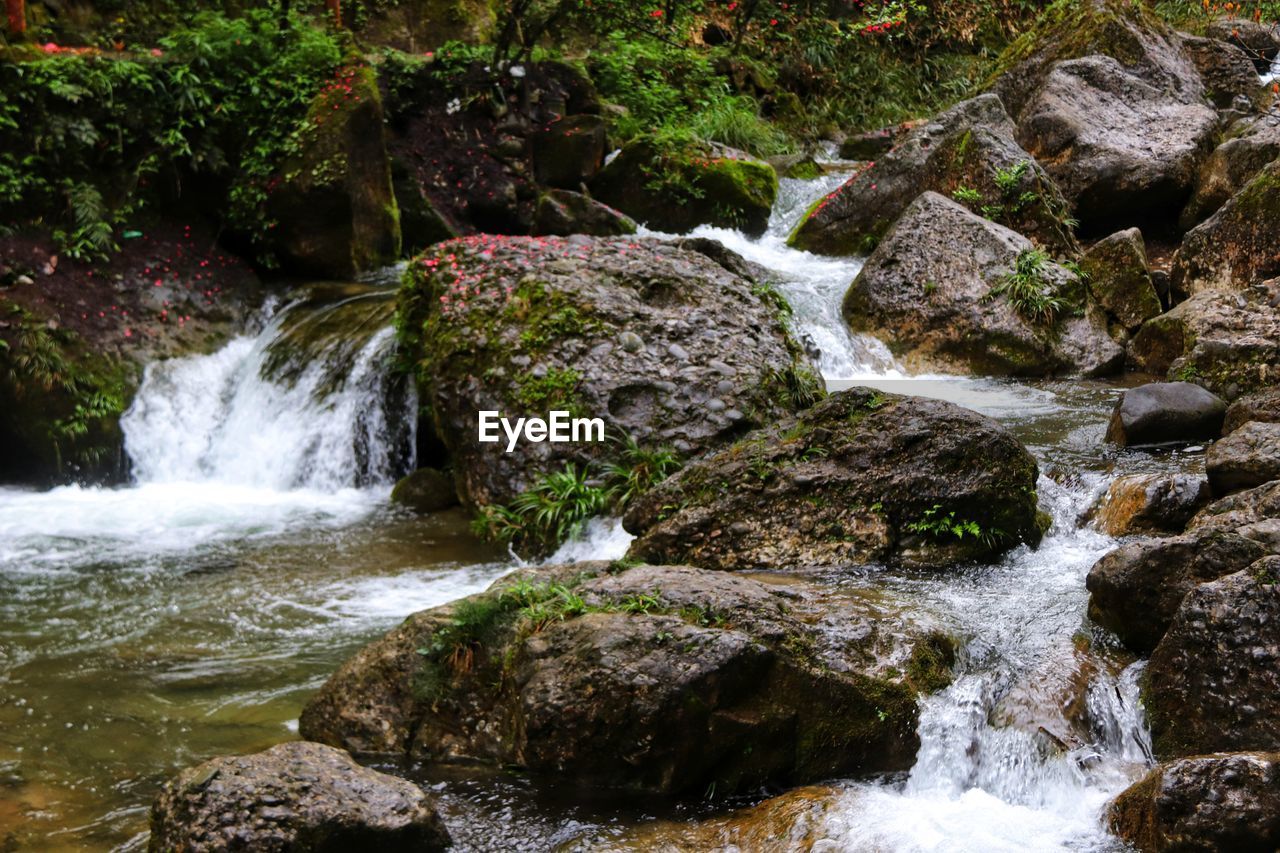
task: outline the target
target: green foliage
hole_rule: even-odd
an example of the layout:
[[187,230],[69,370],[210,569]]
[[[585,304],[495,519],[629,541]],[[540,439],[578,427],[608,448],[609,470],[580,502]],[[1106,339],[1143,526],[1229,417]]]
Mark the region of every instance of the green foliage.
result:
[[1055,317],[1066,305],[1065,300],[1056,294],[1053,284],[1045,278],[1044,269],[1049,260],[1047,255],[1042,250],[1034,248],[1020,252],[1016,260],[1014,270],[1003,277],[989,292],[987,298],[992,299],[1005,295],[1018,313],[1030,321],[1051,323]]
[[951,538],[961,540],[972,538],[991,546],[1004,539],[1006,534],[997,529],[983,529],[978,522],[958,517],[956,511],[942,512],[943,508],[941,504],[935,504],[918,519],[903,525],[903,530],[937,539]]
[[511,543],[517,549],[546,554],[581,530],[586,521],[600,513],[606,507],[607,497],[604,488],[591,482],[587,471],[571,464],[564,469],[544,476],[507,506],[491,505],[482,508],[473,526],[476,533],[487,540]]
[[555,409],[568,411],[573,415],[582,415],[576,399],[576,391],[583,375],[579,371],[569,368],[550,368],[541,376],[526,374],[517,379],[515,397],[518,404],[525,410],[531,412],[543,412]]
[[675,472],[681,465],[679,458],[668,448],[649,449],[642,446],[629,434],[621,443],[620,458],[605,465],[605,488],[610,506],[617,510],[626,506],[631,500],[647,492]]
[[794,363],[783,369],[769,368],[764,372],[761,382],[761,391],[769,399],[784,408],[793,411],[800,411],[811,407],[826,396],[825,384],[820,376],[807,366],[798,363]]

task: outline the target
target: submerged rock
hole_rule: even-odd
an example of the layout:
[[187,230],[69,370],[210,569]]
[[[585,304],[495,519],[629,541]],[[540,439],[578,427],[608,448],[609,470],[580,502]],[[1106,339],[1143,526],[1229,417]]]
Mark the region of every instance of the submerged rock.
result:
[[679,150],[651,138],[643,138],[626,145],[590,184],[595,197],[658,231],[684,233],[700,225],[739,229],[753,237],[765,232],[778,186],[776,174],[771,166],[733,149],[711,144],[692,144]]
[[1109,423],[1106,440],[1121,446],[1152,445],[1212,440],[1220,433],[1227,406],[1223,400],[1200,386],[1187,382],[1148,383],[1122,392]]
[[[887,340],[895,353],[915,368],[998,375],[1040,376],[1064,373],[1103,375],[1121,370],[1124,350],[1087,317],[1071,315],[1083,308],[1083,289],[1074,274],[1034,252],[1031,242],[1015,232],[979,216],[941,195],[927,191],[913,202],[868,259],[847,293],[841,310],[852,329],[871,332]],[[1033,293],[1026,297],[1005,292],[1016,275]]]
[[1253,422],[1240,427],[1210,447],[1206,456],[1206,470],[1213,493],[1219,497],[1233,492],[1260,486],[1273,480],[1280,480],[1280,423]]
[[1095,525],[1103,532],[1112,536],[1125,536],[1141,533],[1181,533],[1191,519],[1211,498],[1206,478],[1185,474],[1161,475],[1160,474],[1122,476],[1111,484],[1095,514]]
[[470,507],[507,503],[541,476],[576,465],[608,461],[618,453],[617,441],[519,442],[509,454],[506,443],[478,443],[478,412],[493,411],[508,417],[546,417],[552,409],[604,421],[608,437],[630,436],[647,447],[670,446],[681,453],[695,453],[728,442],[747,428],[775,420],[821,394],[820,382],[783,324],[784,302],[767,283],[743,276],[751,271],[743,260],[721,248],[723,262],[698,251],[698,243],[674,245],[655,240],[572,238],[507,238],[483,236],[440,244],[412,262],[400,294],[398,328],[417,373],[422,402],[430,408],[437,433],[450,453],[461,500]]
[[869,165],[811,208],[789,239],[790,245],[809,251],[834,255],[869,254],[918,195],[927,191],[968,199],[1005,224],[1057,252],[1071,254],[1078,250],[1070,228],[1066,225],[1067,208],[1058,190],[1034,158],[1014,142],[1014,126],[997,96],[986,95],[961,103],[910,130],[894,148]]
[[1269,853],[1280,848],[1280,752],[1218,754],[1178,760],[1160,765],[1118,796],[1109,809],[1108,820],[1111,831],[1143,853],[1163,853],[1176,850],[1185,853],[1214,853],[1221,850],[1236,853]]
[[1280,161],[1276,161],[1259,172],[1206,221],[1185,235],[1171,274],[1172,285],[1177,290],[1191,294],[1211,289],[1242,290],[1263,280],[1280,274],[1280,229],[1274,226],[1280,218]]
[[291,742],[248,756],[216,758],[183,772],[165,784],[151,811],[150,851],[204,851],[249,850],[267,853],[338,853],[359,849],[390,851],[436,851],[448,848],[450,838],[436,811],[433,799],[415,784],[359,766],[345,752],[315,743]]
[[631,504],[623,520],[627,530],[637,535],[630,556],[654,562],[674,561],[715,569],[848,566],[885,561],[942,569],[967,560],[990,560],[1021,542],[1037,543],[1041,535],[1036,508],[1037,463],[1000,424],[950,403],[856,388],[835,394],[793,420],[783,420],[689,466]]
[[[881,636],[858,602],[795,584],[782,585],[685,567],[589,563],[527,571],[498,581],[487,593],[416,615],[345,663],[303,710],[299,728],[304,736],[362,753],[450,762],[476,761],[519,766],[541,774],[561,774],[576,785],[615,787],[674,795],[726,794],[768,784],[795,784],[847,773],[908,768],[916,752],[917,689],[936,689],[949,680],[951,642],[923,631],[904,639]],[[833,645],[819,627],[823,620],[864,626]]]
[[1167,632],[1150,657],[1144,698],[1155,750],[1161,758],[1216,752],[1275,749],[1280,743],[1280,591],[1280,556],[1270,556],[1226,577],[1200,585],[1186,596]]
[[1080,268],[1090,293],[1107,313],[1127,331],[1136,330],[1143,322],[1161,314],[1162,306],[1151,277],[1143,237],[1138,228],[1132,228],[1113,234],[1090,247],[1080,261]]
[[1224,140],[1211,154],[1198,175],[1193,195],[1180,216],[1179,225],[1184,230],[1190,230],[1216,212],[1266,166],[1280,157],[1280,115],[1264,114],[1244,118],[1234,123],[1226,132]]

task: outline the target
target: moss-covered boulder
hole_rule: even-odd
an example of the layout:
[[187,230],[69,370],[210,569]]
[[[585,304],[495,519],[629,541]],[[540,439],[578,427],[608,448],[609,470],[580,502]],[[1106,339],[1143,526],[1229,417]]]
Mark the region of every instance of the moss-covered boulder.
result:
[[1181,292],[1193,294],[1210,289],[1229,289],[1240,290],[1280,274],[1280,230],[1274,226],[1280,219],[1280,161],[1276,161],[1261,170],[1209,219],[1185,235],[1171,273],[1172,286]]
[[421,468],[405,476],[396,483],[390,496],[392,501],[416,512],[427,513],[438,511],[457,505],[458,501],[455,491],[453,479],[449,473],[435,468]]
[[398,257],[401,243],[399,216],[384,136],[381,101],[374,69],[361,63],[342,67],[316,97],[297,134],[297,150],[284,164],[270,197],[269,212],[275,223],[271,233],[272,244],[283,265],[294,271],[339,279],[391,263]]
[[911,204],[873,252],[850,287],[843,302],[843,316],[853,330],[869,332],[885,340],[897,356],[913,369],[996,375],[1039,376],[1066,373],[1105,375],[1122,369],[1125,351],[1110,338],[1102,318],[1086,316],[1087,296],[1076,275],[1051,260],[1024,237],[936,193],[926,192]]
[[1143,237],[1138,229],[1132,228],[1111,235],[1090,247],[1080,261],[1080,270],[1093,297],[1112,319],[1127,331],[1136,330],[1143,322],[1160,314],[1162,306],[1151,277]]
[[1244,118],[1231,125],[1222,142],[1211,154],[1199,173],[1192,196],[1180,215],[1179,224],[1184,231],[1191,230],[1217,211],[1265,167],[1280,157],[1280,115],[1263,114]]
[[1014,139],[1014,126],[999,99],[992,94],[963,102],[911,130],[891,150],[857,172],[836,190],[814,204],[789,238],[789,245],[824,255],[868,254],[910,204],[923,192],[932,191],[961,200],[976,211],[1022,233],[1056,253],[1073,254],[1077,249],[1061,194],[1037,162]]
[[624,214],[583,194],[566,190],[551,190],[540,196],[535,210],[533,232],[534,236],[568,236],[574,234],[582,234],[594,236],[620,236],[634,234],[637,229],[636,223]]
[[[669,447],[681,454],[694,454],[727,442],[747,429],[773,421],[822,394],[821,383],[784,325],[785,303],[767,281],[754,279],[746,262],[714,243],[575,237],[515,238],[481,236],[441,243],[410,263],[400,294],[398,325],[407,356],[415,365],[422,398],[452,459],[460,497],[469,507],[508,503],[544,475],[616,461],[620,437],[629,436],[648,448]],[[519,442],[508,452],[507,442],[478,443],[479,411],[496,411],[507,417],[546,417],[554,410],[603,421],[610,441]]]
[[1274,752],[1216,754],[1183,759],[1160,765],[1118,796],[1108,809],[1108,824],[1111,831],[1141,853],[1236,851],[1240,853],[1266,853],[1280,848],[1280,753]]
[[627,144],[591,183],[591,190],[598,199],[658,231],[684,233],[700,225],[739,229],[754,237],[765,231],[778,187],[776,174],[772,166],[726,147],[690,140],[673,141],[648,136]]
[[602,167],[606,149],[606,131],[604,119],[597,115],[585,114],[557,119],[536,130],[530,137],[532,163],[535,180],[541,185],[552,188],[577,191],[592,179]]
[[1020,443],[995,421],[949,403],[857,388],[836,393],[794,419],[785,419],[687,467],[630,505],[624,517],[625,529],[637,535],[629,556],[650,561],[676,561],[713,569],[765,568],[784,569],[888,562],[939,569],[974,560],[991,560],[1021,542],[1037,543],[1042,532],[1036,509],[1037,464]]
[[[587,563],[525,571],[499,581],[486,593],[416,615],[347,661],[302,711],[301,735],[360,754],[425,760],[513,765],[574,786],[620,788],[680,796],[726,795],[766,785],[801,784],[834,775],[910,768],[918,745],[916,696],[949,682],[952,643],[919,623],[906,632],[882,630],[867,604],[818,587],[774,583],[683,567]],[[827,642],[823,626],[839,626],[840,641]]]
[[1280,279],[1239,293],[1217,290],[1203,291],[1143,325],[1131,343],[1130,354],[1135,366],[1146,372],[1175,379],[1194,380],[1227,400],[1280,383]]

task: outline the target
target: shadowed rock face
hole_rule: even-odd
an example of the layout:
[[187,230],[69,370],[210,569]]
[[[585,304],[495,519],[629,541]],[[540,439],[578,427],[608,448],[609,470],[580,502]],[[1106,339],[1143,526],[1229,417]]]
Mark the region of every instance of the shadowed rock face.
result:
[[1280,274],[1280,230],[1273,226],[1280,218],[1280,162],[1273,162],[1255,175],[1210,218],[1185,235],[1171,274],[1173,287],[1182,292],[1193,294],[1212,289],[1243,290],[1264,280]]
[[1280,846],[1280,752],[1256,752],[1204,756],[1179,760],[1160,765],[1118,797],[1109,810],[1110,830],[1144,853],[1160,853],[1164,851],[1256,853],[1270,853]]
[[840,392],[792,420],[749,435],[732,446],[691,465],[630,505],[623,524],[637,536],[630,555],[651,561],[678,561],[713,569],[766,567],[783,570],[809,566],[846,566],[885,561],[940,568],[971,560],[990,560],[1022,541],[1039,541],[1035,491],[1037,467],[1031,456],[1002,426],[978,414],[941,401],[891,395],[861,388]]
[[703,795],[712,784],[720,795],[765,784],[796,784],[846,773],[908,768],[916,752],[916,691],[938,689],[949,681],[952,643],[922,625],[903,633],[884,630],[871,604],[799,584],[776,584],[685,567],[645,566],[624,569],[599,562],[526,571],[499,581],[485,594],[418,614],[350,659],[308,704],[301,717],[302,735],[364,753],[432,760],[516,764],[542,774],[559,774],[579,785],[623,788],[675,795]]
[[1280,384],[1273,388],[1267,389],[1239,398],[1229,406],[1224,421],[1222,433],[1224,437],[1251,422],[1280,423]]
[[1231,126],[1225,134],[1225,139],[1212,153],[1200,171],[1192,197],[1181,215],[1179,224],[1185,231],[1194,228],[1217,211],[1265,167],[1280,156],[1280,115],[1265,114],[1241,119]]
[[150,851],[202,851],[249,850],[270,853],[342,853],[349,850],[434,851],[446,849],[451,842],[430,796],[410,782],[359,766],[345,752],[315,743],[290,742],[250,756],[216,758],[181,773],[165,784],[152,809]]
[[1150,445],[1211,440],[1220,433],[1227,406],[1223,400],[1200,386],[1186,382],[1152,383],[1122,392],[1108,427],[1106,439],[1121,446]]
[[1121,370],[1124,356],[1122,348],[1110,339],[1102,324],[1084,316],[1071,316],[1084,306],[1083,288],[1074,275],[1046,258],[1034,273],[1034,286],[1060,303],[1050,316],[1035,315],[998,291],[1014,273],[1021,258],[1033,249],[1030,240],[935,193],[925,192],[910,205],[869,258],[845,296],[842,311],[852,329],[871,332],[885,339],[900,358],[917,369],[996,375],[1040,376],[1064,373],[1103,375]]
[[1162,307],[1151,277],[1143,237],[1139,229],[1131,228],[1111,235],[1092,246],[1081,259],[1080,268],[1091,294],[1112,319],[1127,330],[1134,330],[1147,320],[1160,314]]
[[1273,480],[1280,480],[1280,423],[1251,422],[1244,425],[1210,447],[1206,460],[1206,468],[1212,492],[1218,496],[1263,485]]

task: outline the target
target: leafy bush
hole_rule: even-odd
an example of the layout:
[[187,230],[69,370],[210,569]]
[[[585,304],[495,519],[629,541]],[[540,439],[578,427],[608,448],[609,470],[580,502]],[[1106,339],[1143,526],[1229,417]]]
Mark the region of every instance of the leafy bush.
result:
[[1051,323],[1055,317],[1066,305],[1065,300],[1056,294],[1053,284],[1044,277],[1044,266],[1050,259],[1040,248],[1021,251],[1016,260],[1014,270],[1002,278],[988,293],[989,300],[1005,295],[1018,313],[1032,321]]

